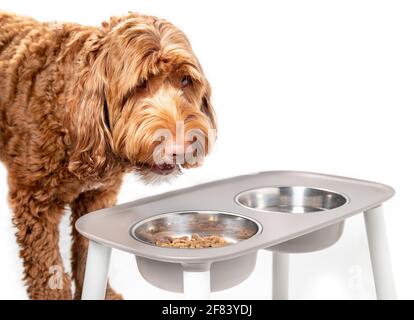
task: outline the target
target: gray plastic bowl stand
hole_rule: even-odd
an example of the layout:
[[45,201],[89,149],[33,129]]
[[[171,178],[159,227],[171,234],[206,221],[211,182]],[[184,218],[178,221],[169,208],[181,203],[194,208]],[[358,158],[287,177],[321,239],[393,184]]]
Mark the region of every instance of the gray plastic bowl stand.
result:
[[[272,171],[252,174],[209,183],[156,196],[101,210],[80,218],[76,224],[78,231],[90,240],[82,295],[82,299],[104,299],[112,247],[128,252],[136,256],[139,271],[147,281],[162,289],[184,293],[187,299],[208,299],[210,292],[233,287],[248,277],[254,269],[258,249],[272,250],[273,258],[272,281],[272,299],[288,299],[289,254],[320,250],[332,245],[341,237],[345,219],[360,212],[364,213],[366,229],[376,290],[378,299],[395,299],[396,295],[388,249],[384,219],[381,205],[394,194],[393,188],[377,183],[341,177],[311,173],[286,171]],[[219,248],[197,249],[164,248],[155,246],[142,237],[141,230],[156,228],[162,221],[176,231],[178,226],[184,226],[191,232],[191,218],[205,216],[211,221],[218,221],[226,226],[223,231],[233,244]],[[247,238],[237,239],[234,232],[241,225],[250,228]]]

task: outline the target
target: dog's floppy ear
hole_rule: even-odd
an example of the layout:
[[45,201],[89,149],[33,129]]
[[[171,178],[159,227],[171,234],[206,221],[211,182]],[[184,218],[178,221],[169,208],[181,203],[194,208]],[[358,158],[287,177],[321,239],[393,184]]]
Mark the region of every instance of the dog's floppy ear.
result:
[[217,130],[217,126],[216,117],[214,110],[211,103],[211,89],[209,84],[206,85],[205,93],[203,94],[201,106],[201,111],[205,114],[206,114],[209,119],[211,125],[211,129]]
[[99,176],[107,166],[107,155],[111,146],[111,135],[106,124],[106,120],[107,115],[104,110],[106,101],[105,94],[105,83],[107,80],[105,69],[106,63],[105,53],[100,51],[100,37],[91,37],[85,44],[84,50],[85,50],[84,60],[79,62],[78,74],[74,84],[74,90],[71,99],[68,104],[68,118],[70,122],[71,151],[69,163],[69,170],[79,177],[84,177]]

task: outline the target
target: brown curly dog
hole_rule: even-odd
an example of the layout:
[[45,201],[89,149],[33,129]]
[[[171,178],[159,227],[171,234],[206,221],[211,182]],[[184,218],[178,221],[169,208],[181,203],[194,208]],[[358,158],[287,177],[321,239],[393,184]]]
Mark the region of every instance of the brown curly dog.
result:
[[[132,13],[122,17],[114,17],[100,27],[89,27],[71,23],[43,23],[26,17],[0,12],[0,157],[8,171],[9,199],[14,214],[13,221],[17,229],[16,236],[24,266],[24,276],[29,297],[33,299],[71,299],[71,277],[64,272],[59,286],[50,286],[50,278],[54,270],[63,269],[58,243],[59,239],[58,225],[67,206],[71,208],[72,234],[72,277],[76,290],[73,298],[80,298],[88,242],[75,231],[74,222],[88,212],[115,205],[124,173],[135,170],[144,181],[152,181],[162,176],[176,176],[181,167],[187,168],[199,166],[214,140],[215,118],[210,102],[210,87],[185,35],[169,22],[153,17]],[[107,299],[122,298],[108,286]]]

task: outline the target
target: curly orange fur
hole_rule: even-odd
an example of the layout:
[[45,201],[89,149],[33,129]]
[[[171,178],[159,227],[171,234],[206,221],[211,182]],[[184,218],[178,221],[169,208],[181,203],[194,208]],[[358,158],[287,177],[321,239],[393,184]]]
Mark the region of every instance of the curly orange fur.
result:
[[[176,122],[183,122],[185,133],[196,130],[198,134],[195,140],[210,137],[207,133],[217,126],[210,100],[210,87],[184,33],[165,20],[133,13],[120,17],[114,17],[100,27],[87,27],[72,23],[42,23],[30,18],[0,12],[0,158],[8,168],[9,200],[14,213],[13,221],[17,229],[16,235],[23,261],[29,297],[35,299],[71,299],[70,276],[63,272],[59,289],[51,288],[49,284],[51,267],[63,268],[58,246],[58,226],[66,205],[72,209],[72,222],[85,213],[114,205],[125,172],[134,170],[144,177],[150,176],[154,162],[153,155],[160,142],[157,138],[157,130],[170,129],[174,140]],[[73,228],[72,263],[72,277],[76,285],[75,297],[80,298],[87,243]],[[107,298],[121,298],[109,286]],[[185,163],[183,167],[192,167],[200,164]],[[205,154],[210,151],[207,142]]]

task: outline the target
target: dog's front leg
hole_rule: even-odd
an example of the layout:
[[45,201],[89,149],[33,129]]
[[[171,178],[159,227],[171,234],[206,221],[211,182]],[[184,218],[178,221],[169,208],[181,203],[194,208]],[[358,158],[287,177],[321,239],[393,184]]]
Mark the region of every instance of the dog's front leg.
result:
[[47,193],[40,190],[24,190],[20,188],[18,190],[10,187],[9,198],[11,206],[14,212],[13,223],[17,229],[16,236],[17,241],[20,248],[20,255],[23,260],[24,268],[24,279],[26,283],[28,295],[30,299],[72,299],[70,277],[64,270],[59,250],[59,234],[58,225],[64,211],[64,205],[56,200],[47,197]]
[[[88,240],[79,234],[75,228],[75,223],[78,218],[89,212],[112,206],[116,204],[117,196],[121,183],[122,178],[117,178],[110,186],[106,186],[99,189],[88,191],[81,193],[77,199],[71,203],[72,215],[71,214],[72,230],[72,277],[75,283],[75,292],[74,299],[81,299],[83,281],[85,269],[88,246]],[[107,288],[106,299],[116,300],[123,299],[121,295],[116,293],[108,284]]]

